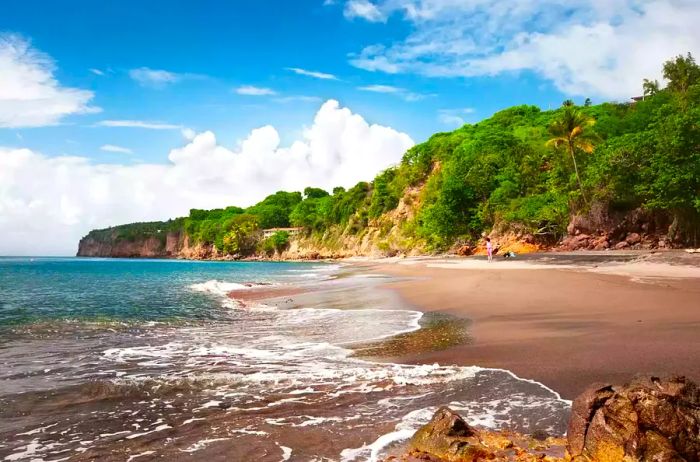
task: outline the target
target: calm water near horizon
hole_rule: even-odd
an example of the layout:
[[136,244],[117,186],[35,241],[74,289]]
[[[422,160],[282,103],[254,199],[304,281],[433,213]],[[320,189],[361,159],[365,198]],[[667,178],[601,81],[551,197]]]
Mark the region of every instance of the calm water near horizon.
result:
[[[519,379],[506,371],[468,367],[432,365],[399,365],[362,360],[352,356],[352,345],[419,329],[422,313],[409,309],[380,287],[381,279],[358,275],[335,279],[341,268],[334,264],[2,257],[0,267],[0,460],[16,461],[103,460],[145,461],[163,457],[167,460],[350,461],[376,460],[405,440],[443,404],[464,412],[472,424],[525,431],[543,430],[563,434],[570,405],[539,383]],[[324,306],[295,308],[242,304],[226,295],[234,290],[253,290],[266,286],[310,286],[317,290],[340,287],[355,295]]]

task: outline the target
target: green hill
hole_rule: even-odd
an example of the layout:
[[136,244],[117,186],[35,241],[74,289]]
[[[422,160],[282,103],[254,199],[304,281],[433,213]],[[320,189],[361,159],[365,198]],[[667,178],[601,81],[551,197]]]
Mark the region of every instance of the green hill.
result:
[[[483,233],[510,233],[544,245],[554,245],[570,234],[590,233],[604,236],[608,245],[624,240],[625,233],[641,231],[668,246],[698,245],[700,222],[700,69],[690,55],[664,63],[667,86],[661,90],[657,82],[644,81],[644,97],[635,102],[577,106],[569,101],[555,111],[543,111],[534,106],[516,106],[494,114],[491,118],[445,133],[439,133],[406,152],[400,164],[379,173],[371,183],[362,182],[349,189],[337,188],[330,192],[310,187],[301,192],[278,192],[247,209],[236,207],[213,210],[191,210],[189,216],[161,223],[140,223],[93,231],[82,241],[104,244],[101,251],[85,251],[81,254],[113,254],[110,249],[120,243],[150,240],[154,247],[161,241],[165,255],[177,256],[183,246],[207,248],[212,256],[265,254],[286,248],[288,236],[280,234],[273,243],[262,239],[258,229],[281,227],[303,227],[303,244],[331,254],[363,253],[362,246],[389,252],[419,252],[444,251],[460,243],[477,241]],[[175,242],[168,251],[167,234]]]

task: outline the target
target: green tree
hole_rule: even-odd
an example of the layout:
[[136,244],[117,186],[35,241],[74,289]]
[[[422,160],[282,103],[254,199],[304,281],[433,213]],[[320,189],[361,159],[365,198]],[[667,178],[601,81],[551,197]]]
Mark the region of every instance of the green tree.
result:
[[253,253],[257,241],[257,237],[259,233],[258,217],[250,214],[243,214],[237,216],[232,219],[228,232],[223,236],[222,251],[227,254],[244,256]]
[[644,79],[642,87],[643,87],[643,94],[646,98],[646,96],[653,96],[659,92],[659,84],[658,80],[654,80]]
[[551,125],[549,130],[552,137],[547,141],[547,145],[552,146],[556,149],[564,147],[572,160],[576,177],[584,202],[588,202],[586,197],[578,167],[576,156],[577,151],[581,151],[585,153],[592,153],[594,149],[594,143],[597,139],[591,128],[594,124],[595,120],[579,111],[578,109],[570,105],[565,105],[560,115]]
[[681,94],[685,94],[691,86],[700,81],[700,68],[696,63],[692,55],[689,52],[685,57],[681,55],[672,60],[667,61],[663,67],[663,76],[669,81],[667,88],[673,91]]
[[321,188],[308,187],[304,189],[304,197],[307,199],[315,199],[324,197],[329,196],[329,193]]

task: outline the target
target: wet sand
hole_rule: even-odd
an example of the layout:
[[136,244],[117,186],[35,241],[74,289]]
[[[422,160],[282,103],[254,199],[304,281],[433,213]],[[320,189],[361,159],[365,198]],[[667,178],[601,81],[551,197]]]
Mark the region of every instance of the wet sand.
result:
[[[377,265],[376,270],[406,279],[388,285],[399,293],[407,303],[422,311],[435,311],[470,319],[470,341],[442,350],[416,353],[409,351],[393,360],[408,363],[432,363],[479,366],[508,369],[520,376],[541,382],[571,399],[593,382],[623,382],[640,373],[663,374],[681,374],[700,381],[700,281],[697,260],[678,255],[684,266],[675,265],[672,254],[662,261],[626,262],[612,264],[564,262],[527,263],[498,260],[490,265],[477,259],[408,261]],[[674,278],[664,277],[672,266]]]

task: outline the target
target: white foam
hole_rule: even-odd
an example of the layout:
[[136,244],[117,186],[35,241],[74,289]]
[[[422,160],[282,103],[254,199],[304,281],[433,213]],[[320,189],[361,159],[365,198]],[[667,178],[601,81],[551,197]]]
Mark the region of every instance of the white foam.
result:
[[172,428],[171,426],[166,424],[163,424],[158,426],[152,430],[140,433],[138,433],[132,434],[126,437],[126,439],[133,439],[153,433],[154,433],[166,430]]
[[227,296],[230,292],[238,290],[249,290],[257,286],[254,284],[245,284],[215,280],[209,280],[202,283],[196,283],[189,286],[191,290],[221,296]]
[[350,462],[359,461],[376,462],[378,461],[382,450],[394,443],[409,439],[415,431],[411,429],[402,429],[381,436],[369,445],[364,445],[360,448],[354,449],[344,449],[341,453],[341,462]]
[[285,446],[279,445],[278,444],[279,447],[282,451],[282,457],[281,462],[284,462],[290,459],[293,452],[291,448]]
[[150,455],[155,454],[155,451],[147,451],[134,455],[130,456],[127,460],[127,462],[131,462],[131,461],[136,459],[142,457]]
[[210,439],[204,439],[197,442],[185,449],[180,449],[181,452],[192,453],[200,450],[204,448],[208,445],[215,442],[226,441],[230,438],[212,438]]
[[35,439],[26,445],[19,448],[23,452],[17,452],[9,455],[4,458],[5,461],[16,461],[28,458],[33,457],[42,446],[39,442],[39,439]]
[[45,430],[54,427],[58,425],[58,423],[54,423],[46,426],[36,428],[32,430],[22,433],[18,433],[15,435],[19,436],[28,435],[33,435],[39,433],[44,433]]

